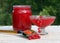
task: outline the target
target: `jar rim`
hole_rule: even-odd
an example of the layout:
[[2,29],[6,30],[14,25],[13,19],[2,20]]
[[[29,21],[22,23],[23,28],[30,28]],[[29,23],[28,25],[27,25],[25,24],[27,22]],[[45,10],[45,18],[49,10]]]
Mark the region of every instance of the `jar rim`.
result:
[[29,5],[13,5],[13,7],[32,7]]

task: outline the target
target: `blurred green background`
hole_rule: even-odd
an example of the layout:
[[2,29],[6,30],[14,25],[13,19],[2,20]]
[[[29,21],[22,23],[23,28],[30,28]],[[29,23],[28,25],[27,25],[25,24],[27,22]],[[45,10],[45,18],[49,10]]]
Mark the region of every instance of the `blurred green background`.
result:
[[12,25],[12,9],[13,5],[31,5],[32,10],[32,14],[34,15],[38,14],[36,15],[44,15],[49,16],[47,15],[56,16],[56,21],[55,19],[54,25],[60,25],[60,0],[0,0],[0,25]]

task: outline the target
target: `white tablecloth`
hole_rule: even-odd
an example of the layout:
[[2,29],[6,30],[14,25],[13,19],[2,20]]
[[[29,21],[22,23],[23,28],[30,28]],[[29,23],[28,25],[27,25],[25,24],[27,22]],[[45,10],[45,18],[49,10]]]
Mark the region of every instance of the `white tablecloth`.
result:
[[[20,36],[16,34],[17,35],[13,34],[4,33],[0,33],[0,43],[60,43],[60,26],[49,26],[45,28],[47,29],[45,30],[49,33],[46,35],[41,35],[41,38],[40,39],[30,40],[29,40],[25,38],[20,35]],[[12,26],[0,26],[0,30],[13,30]],[[37,26],[32,26],[32,29],[36,31],[37,31]]]

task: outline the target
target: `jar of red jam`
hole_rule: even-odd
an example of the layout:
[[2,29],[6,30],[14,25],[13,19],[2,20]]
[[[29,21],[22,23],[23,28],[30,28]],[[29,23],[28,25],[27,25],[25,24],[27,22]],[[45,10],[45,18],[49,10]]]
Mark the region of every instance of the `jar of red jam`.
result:
[[26,30],[30,30],[31,28],[31,22],[29,17],[32,15],[31,10],[31,6],[27,5],[14,5],[13,8],[12,16],[13,24],[13,28],[15,31],[19,31],[22,30],[22,31]]

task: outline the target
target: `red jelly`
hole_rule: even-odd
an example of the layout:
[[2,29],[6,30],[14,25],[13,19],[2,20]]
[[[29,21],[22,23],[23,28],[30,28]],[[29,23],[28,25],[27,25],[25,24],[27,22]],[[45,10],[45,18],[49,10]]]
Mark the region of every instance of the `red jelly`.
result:
[[31,16],[32,12],[31,14],[31,7],[28,5],[17,5],[13,6],[13,15],[12,16],[13,20],[12,18],[13,22],[13,29],[16,31],[22,30],[23,31],[29,29],[31,29],[31,22],[29,16]]

